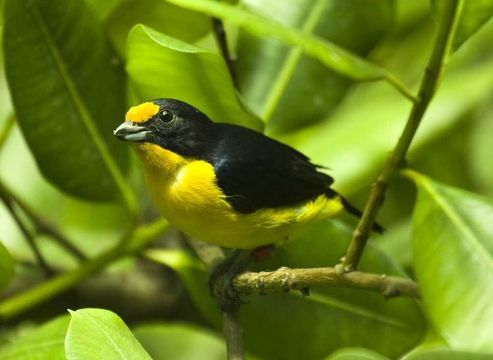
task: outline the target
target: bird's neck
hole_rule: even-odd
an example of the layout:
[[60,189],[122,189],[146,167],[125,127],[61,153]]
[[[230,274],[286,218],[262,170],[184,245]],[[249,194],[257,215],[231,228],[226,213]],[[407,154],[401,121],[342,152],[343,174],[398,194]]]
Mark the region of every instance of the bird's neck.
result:
[[165,149],[158,145],[147,143],[143,143],[136,146],[137,153],[144,165],[147,172],[153,173],[157,172],[164,177],[173,177],[181,167],[187,164],[189,160],[171,151]]

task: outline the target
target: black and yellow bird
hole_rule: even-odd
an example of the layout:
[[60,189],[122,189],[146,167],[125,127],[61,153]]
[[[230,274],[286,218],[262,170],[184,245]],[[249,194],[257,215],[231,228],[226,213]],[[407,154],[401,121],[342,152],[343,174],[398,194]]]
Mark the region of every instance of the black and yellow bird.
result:
[[[190,236],[223,247],[239,249],[253,249],[281,242],[301,230],[308,223],[336,216],[344,209],[357,216],[362,214],[330,187],[333,183],[333,178],[319,171],[321,167],[311,163],[306,156],[292,148],[253,130],[235,125],[213,122],[204,114],[189,104],[173,99],[157,99],[130,108],[123,123],[113,132],[118,138],[136,144],[136,150],[144,166],[146,180],[151,197],[163,216],[172,224]],[[380,231],[380,227],[376,225],[375,230]]]

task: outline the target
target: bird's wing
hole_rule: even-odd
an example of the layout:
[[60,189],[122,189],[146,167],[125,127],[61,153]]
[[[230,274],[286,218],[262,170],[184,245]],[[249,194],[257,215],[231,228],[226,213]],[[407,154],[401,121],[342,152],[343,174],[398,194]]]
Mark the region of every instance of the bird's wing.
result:
[[290,147],[268,138],[255,136],[253,140],[248,141],[248,136],[241,135],[242,143],[233,144],[229,135],[228,140],[229,145],[220,149],[221,157],[213,161],[218,184],[226,195],[228,201],[236,211],[243,213],[250,213],[262,208],[272,208],[292,205],[315,198],[327,192],[333,180],[330,176],[317,171],[318,166],[311,164],[308,158]]

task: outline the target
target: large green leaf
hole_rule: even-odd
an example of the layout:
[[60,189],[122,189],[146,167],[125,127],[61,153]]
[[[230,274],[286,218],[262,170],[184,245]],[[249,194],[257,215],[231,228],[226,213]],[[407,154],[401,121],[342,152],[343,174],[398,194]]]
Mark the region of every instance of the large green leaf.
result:
[[16,338],[11,342],[0,348],[0,359],[5,360],[43,360],[47,359],[54,360],[65,360],[64,343],[64,338],[67,331],[69,320],[69,316],[65,315],[52,320],[41,326],[27,333]]
[[131,31],[128,41],[128,57],[127,70],[137,95],[142,100],[157,98],[176,98],[194,105],[215,121],[234,123],[259,129],[261,125],[260,121],[244,109],[238,100],[224,60],[216,53],[197,47],[167,36],[142,25],[138,25]]
[[493,201],[489,199],[435,182],[414,172],[408,172],[418,187],[418,196],[413,217],[413,255],[414,269],[421,288],[424,307],[434,327],[447,342],[455,349],[471,351],[493,352],[493,266]]
[[6,287],[14,275],[15,266],[14,265],[14,261],[7,250],[4,245],[0,241],[0,290]]
[[112,137],[112,130],[122,119],[124,108],[124,72],[104,37],[98,21],[82,0],[73,0],[61,6],[58,2],[39,0],[7,0],[5,6],[5,18],[4,41],[6,74],[13,102],[20,127],[43,175],[59,188],[70,194],[93,200],[108,200],[125,187],[120,168],[126,168],[127,150]]
[[109,36],[119,53],[123,55],[125,52],[125,45],[129,31],[135,25],[139,23],[152,27],[158,31],[168,35],[185,41],[192,42],[205,35],[211,28],[211,19],[203,14],[181,8],[162,0],[128,0],[121,3],[111,14],[106,21],[106,26]]
[[[236,68],[238,75],[240,89],[250,107],[262,118],[269,122],[267,130],[271,132],[282,132],[322,120],[342,99],[351,84],[350,80],[325,67],[322,63],[306,56],[300,47],[290,49],[284,44],[269,37],[258,37],[240,29],[237,50]],[[243,4],[251,11],[290,27],[296,28],[306,34],[315,34],[359,55],[365,55],[386,32],[390,28],[393,12],[393,0],[338,0],[334,1],[318,0],[282,1],[274,2],[267,0],[244,0]]]
[[[385,300],[381,294],[352,289],[330,288],[332,289],[310,289],[311,296],[303,297],[296,292],[271,294],[264,296],[252,296],[245,299],[248,303],[241,307],[241,319],[247,351],[264,359],[320,359],[340,347],[353,346],[367,347],[393,358],[404,353],[417,344],[423,335],[424,322],[417,304],[412,300],[404,298]],[[275,269],[280,266],[297,267],[307,267],[328,266],[337,263],[345,251],[351,235],[350,229],[339,222],[333,221],[313,225],[300,237],[291,241],[284,247],[276,249],[270,261],[256,265],[257,270]],[[195,260],[181,256],[167,254],[153,252],[153,258],[175,269],[186,284],[196,305],[213,324],[219,325],[218,312],[206,286],[206,273]],[[362,265],[362,270],[388,274],[403,274],[387,257],[370,245],[365,253]],[[300,348],[300,339],[304,340]]]
[[148,359],[152,359],[136,339],[120,317],[110,311],[99,309],[82,309],[71,313],[71,319],[65,340],[65,347],[66,355],[68,360],[98,360],[103,359],[108,360],[133,359],[131,360]]
[[192,359],[211,360],[221,360],[226,359],[226,351],[224,341],[222,338],[206,329],[191,325],[183,324],[156,323],[139,326],[133,329],[135,336],[149,353],[154,360],[188,360]]

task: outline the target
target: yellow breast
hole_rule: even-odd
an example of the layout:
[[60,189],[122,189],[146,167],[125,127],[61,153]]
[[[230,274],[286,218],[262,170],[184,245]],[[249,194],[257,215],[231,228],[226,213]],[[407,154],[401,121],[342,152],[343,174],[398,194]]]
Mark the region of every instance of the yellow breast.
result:
[[147,183],[151,197],[162,214],[175,226],[194,238],[221,246],[226,247],[249,249],[282,241],[312,220],[334,216],[342,210],[342,205],[339,199],[329,199],[322,195],[312,201],[307,202],[298,206],[270,209],[262,209],[250,214],[242,214],[235,211],[227,201],[226,197],[217,184],[213,166],[209,163],[201,160],[187,159],[153,144],[144,143],[138,146],[138,153],[144,163]]

